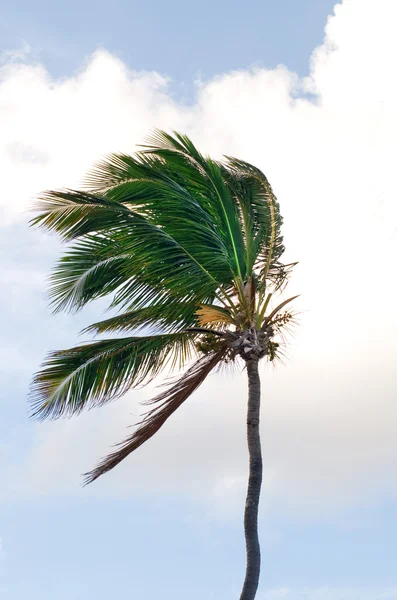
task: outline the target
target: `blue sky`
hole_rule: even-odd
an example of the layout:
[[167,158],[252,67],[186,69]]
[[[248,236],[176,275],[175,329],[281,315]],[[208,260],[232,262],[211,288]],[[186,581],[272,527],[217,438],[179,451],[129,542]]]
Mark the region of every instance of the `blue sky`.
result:
[[395,154],[397,88],[394,73],[396,7],[387,0],[346,0],[334,10],[333,2],[308,0],[269,2],[212,2],[130,3],[79,3],[19,2],[0,8],[0,167],[2,174],[0,260],[2,275],[0,412],[0,598],[15,600],[29,596],[32,600],[124,597],[225,600],[238,597],[244,571],[243,510],[247,463],[244,426],[245,374],[213,377],[153,440],[108,476],[83,490],[80,478],[139,415],[139,404],[153,389],[132,393],[116,403],[68,421],[39,424],[28,421],[27,392],[31,376],[48,350],[75,345],[80,329],[100,316],[106,304],[98,301],[77,315],[51,315],[44,296],[46,277],[61,248],[53,237],[28,229],[26,208],[42,189],[77,185],[91,164],[109,151],[132,151],[153,126],[187,131],[201,147],[212,154],[231,153],[258,164],[269,177],[281,203],[288,257],[300,262],[289,291],[300,294],[301,323],[291,344],[288,363],[275,371],[263,370],[263,433],[265,477],[260,517],[263,565],[259,600],[396,600],[397,504],[397,415],[395,366],[397,323],[394,307],[397,290],[394,278],[397,218],[392,182]]
[[101,46],[114,53],[133,69],[156,70],[171,77],[178,91],[189,90],[193,80],[200,75],[204,78],[255,64],[272,67],[282,63],[301,74],[308,74],[308,59],[314,47],[321,43],[326,19],[335,4],[330,0],[305,0],[299,3],[293,0],[265,1],[248,1],[243,8],[237,0],[215,2],[207,0],[194,4],[173,0],[166,2],[131,2],[118,0],[113,4],[101,0],[97,2],[90,0],[55,4],[49,1],[39,0],[34,5],[26,0],[17,0],[12,11],[4,4],[0,11],[0,50],[8,50],[19,47],[24,42],[29,44],[35,57],[42,61],[50,72],[57,76],[69,75],[81,67],[83,59]]

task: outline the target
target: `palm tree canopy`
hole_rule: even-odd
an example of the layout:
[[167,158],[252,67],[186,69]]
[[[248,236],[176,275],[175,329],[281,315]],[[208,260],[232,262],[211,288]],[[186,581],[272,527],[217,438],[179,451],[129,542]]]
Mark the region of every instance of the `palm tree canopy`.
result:
[[[104,334],[125,332],[129,337],[119,337],[92,342],[50,354],[32,384],[33,414],[38,418],[70,416],[84,409],[100,405],[153,378],[166,367],[180,367],[192,358],[196,360],[184,377],[155,399],[156,405],[146,416],[136,432],[87,477],[92,480],[111,468],[152,435],[218,364],[241,354],[241,345],[253,329],[268,342],[265,352],[271,359],[277,346],[270,338],[289,320],[290,315],[276,310],[266,315],[271,294],[284,284],[291,266],[279,262],[284,249],[280,230],[282,221],[277,200],[265,175],[251,164],[229,157],[219,162],[203,156],[186,136],[158,131],[135,156],[114,154],[96,166],[87,177],[84,191],[69,190],[51,191],[42,194],[32,224],[55,232],[71,245],[58,262],[51,276],[49,293],[53,310],[77,311],[96,298],[111,295],[110,306],[118,310],[116,316],[91,325],[85,331]],[[137,336],[139,330],[149,327],[156,332],[151,335]]]

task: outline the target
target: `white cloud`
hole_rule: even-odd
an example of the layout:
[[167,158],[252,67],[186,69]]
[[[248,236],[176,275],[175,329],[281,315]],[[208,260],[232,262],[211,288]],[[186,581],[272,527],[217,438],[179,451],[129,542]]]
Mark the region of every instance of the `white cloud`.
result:
[[[51,79],[43,67],[10,62],[2,67],[0,77],[0,148],[2,179],[2,207],[7,225],[15,227],[29,202],[42,188],[77,185],[91,163],[111,151],[132,152],[152,127],[173,128],[189,133],[201,148],[216,155],[232,153],[261,167],[268,176],[280,200],[285,220],[284,232],[289,258],[300,261],[289,292],[302,292],[300,306],[306,310],[291,350],[292,363],[264,376],[263,430],[266,471],[264,497],[265,505],[283,501],[292,510],[322,511],[352,503],[358,494],[370,500],[372,491],[395,494],[394,472],[397,459],[397,416],[395,366],[397,332],[395,267],[397,215],[394,188],[397,82],[394,74],[397,43],[392,26],[397,16],[397,5],[386,0],[346,0],[328,21],[324,44],[313,53],[311,76],[303,81],[283,67],[272,70],[256,69],[229,73],[200,84],[193,106],[180,105],[172,96],[165,77],[156,73],[131,72],[117,59],[102,50],[94,55],[77,76],[59,81]],[[124,493],[160,487],[171,490],[200,490],[215,503],[229,498],[232,505],[243,493],[246,462],[244,423],[245,381],[243,373],[232,380],[214,376],[146,447],[92,489],[105,493]],[[79,474],[125,434],[124,425],[136,421],[128,399],[74,421],[36,426],[32,450],[8,474],[10,486],[51,491],[74,489]],[[23,271],[32,267],[32,255],[25,256],[9,279],[24,282],[27,297],[33,285]],[[46,239],[37,235],[41,257]],[[51,339],[59,346],[63,340],[61,331]]]

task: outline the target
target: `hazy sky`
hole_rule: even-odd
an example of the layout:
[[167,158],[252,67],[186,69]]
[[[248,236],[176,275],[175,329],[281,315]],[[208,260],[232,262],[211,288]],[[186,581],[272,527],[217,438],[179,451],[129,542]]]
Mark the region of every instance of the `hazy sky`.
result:
[[178,129],[189,134],[201,149],[216,156],[231,154],[257,164],[268,176],[279,199],[285,222],[286,259],[300,260],[287,294],[302,293],[296,308],[302,311],[286,364],[263,370],[262,426],[265,472],[260,518],[263,564],[259,600],[397,600],[396,554],[397,550],[397,384],[395,366],[397,351],[396,281],[397,215],[394,176],[397,154],[396,3],[391,0],[347,0],[335,6],[327,0],[218,2],[106,2],[31,3],[24,0],[0,9],[0,172],[2,181],[0,255],[1,266],[0,497],[0,599],[65,600],[124,598],[179,600],[227,600],[238,597],[245,566],[242,518],[247,472],[245,437],[246,374],[212,376],[155,438],[111,473],[83,490],[80,478],[138,418],[141,400],[153,393],[153,388],[132,392],[118,402],[68,421],[39,424],[28,421],[27,392],[31,376],[48,350],[76,344],[79,331],[102,314],[104,302],[96,302],[77,315],[51,315],[45,299],[45,279],[61,248],[53,237],[28,229],[26,208],[43,188],[78,185],[90,164],[110,151],[132,152],[152,128]]

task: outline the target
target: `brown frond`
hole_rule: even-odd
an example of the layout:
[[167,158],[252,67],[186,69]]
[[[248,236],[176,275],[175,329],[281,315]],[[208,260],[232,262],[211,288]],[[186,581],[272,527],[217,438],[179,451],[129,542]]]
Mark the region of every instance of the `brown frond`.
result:
[[196,312],[198,324],[203,327],[209,324],[229,324],[233,322],[232,318],[228,310],[213,305],[209,305],[201,304]]
[[84,474],[84,485],[88,484],[115,467],[131,453],[153,436],[162,426],[165,422],[204,381],[207,376],[222,359],[228,350],[226,342],[218,351],[202,357],[191,366],[185,374],[170,387],[153,399],[148,401],[147,404],[157,404],[145,416],[134,433],[118,445],[118,449],[106,457],[90,472]]

